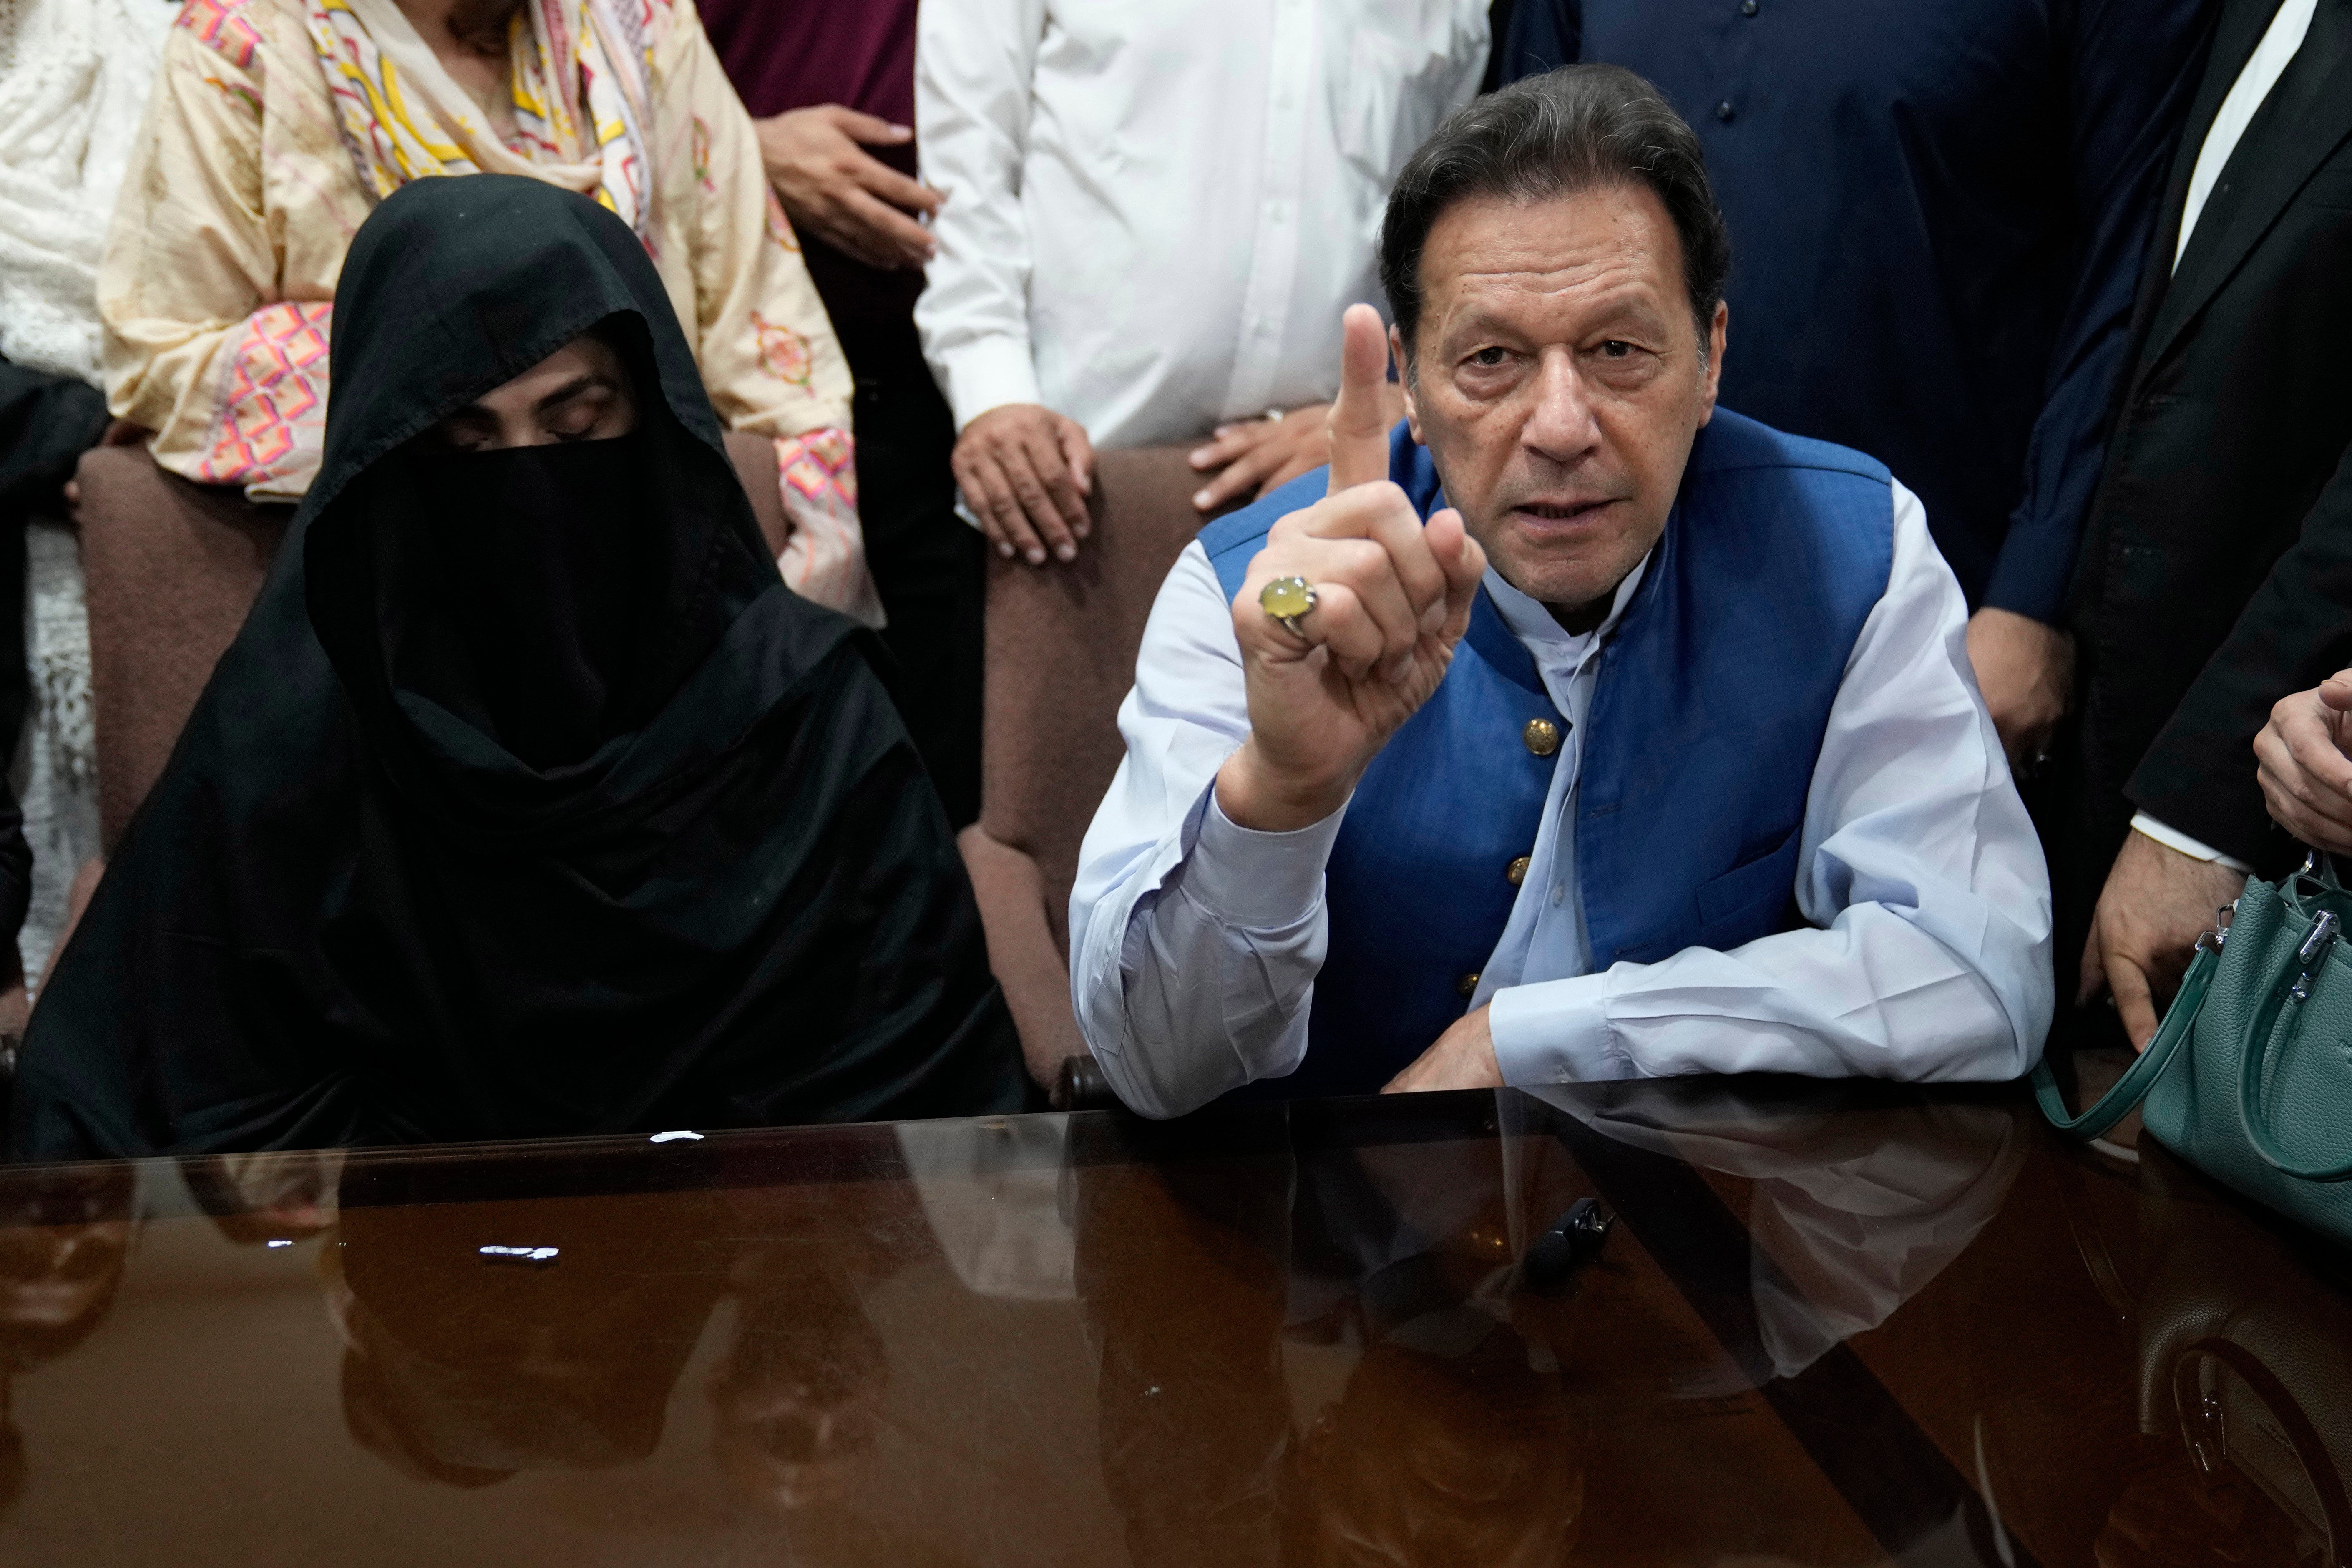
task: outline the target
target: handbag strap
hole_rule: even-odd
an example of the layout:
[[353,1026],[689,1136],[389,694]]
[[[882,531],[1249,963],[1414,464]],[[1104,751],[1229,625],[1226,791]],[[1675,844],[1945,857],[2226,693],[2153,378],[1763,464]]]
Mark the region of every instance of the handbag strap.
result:
[[[2331,1166],[2305,1166],[2296,1163],[2276,1145],[2261,1102],[2263,1068],[2271,1055],[2273,1035],[2291,996],[2300,1005],[2310,981],[2328,954],[2325,946],[2309,955],[2303,949],[2290,952],[2255,1015],[2242,1053],[2238,1108],[2244,1134],[2259,1156],[2276,1172],[2294,1179],[2316,1182],[2335,1182],[2352,1178],[2352,1159]],[[2312,937],[2324,937],[2328,947],[2334,943],[2332,915],[2315,918]]]
[[2220,960],[2220,952],[2201,945],[2192,959],[2179,993],[2153,1038],[2117,1081],[2098,1100],[2079,1116],[2072,1115],[2046,1060],[2037,1063],[2032,1073],[2033,1089],[2042,1112],[2058,1131],[2084,1142],[2105,1134],[2139,1104],[2164,1071],[2175,1052],[2189,1036],[2212,983]]

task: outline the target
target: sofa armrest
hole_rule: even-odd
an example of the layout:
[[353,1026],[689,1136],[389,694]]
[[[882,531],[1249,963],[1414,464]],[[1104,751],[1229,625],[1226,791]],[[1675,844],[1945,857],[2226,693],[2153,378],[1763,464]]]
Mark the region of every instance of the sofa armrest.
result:
[[1043,875],[1034,859],[1024,851],[1006,846],[975,825],[959,834],[958,844],[975,891],[988,946],[992,970],[1000,984],[1022,1041],[1024,1061],[1034,1082],[1049,1091],[1056,1085],[1066,1058],[1087,1053],[1072,1008],[1068,970],[1047,923]]
[[750,500],[754,517],[771,556],[781,556],[791,531],[783,505],[774,441],[768,437],[731,430],[723,437],[727,454]]

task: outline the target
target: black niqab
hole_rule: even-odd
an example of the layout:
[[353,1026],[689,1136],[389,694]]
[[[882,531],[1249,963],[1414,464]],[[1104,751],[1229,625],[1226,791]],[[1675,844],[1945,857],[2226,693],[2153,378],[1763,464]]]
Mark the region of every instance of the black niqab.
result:
[[[851,623],[784,590],[765,552],[660,280],[628,227],[586,199],[530,179],[483,175],[420,181],[388,197],[356,236],[338,289],[326,458],[266,585],[44,992],[23,1055],[12,1132],[18,1157],[189,1152],[981,1113],[1020,1103],[1019,1060],[946,821]],[[592,329],[619,348],[635,390],[637,427],[621,439],[469,454],[422,449],[419,434]]]
[[637,729],[676,682],[677,672],[662,667],[644,645],[668,595],[655,503],[642,484],[647,441],[632,436],[557,446],[408,456],[398,505],[379,488],[367,525],[373,594],[385,670],[394,689],[462,720],[536,771],[583,762],[605,741]]

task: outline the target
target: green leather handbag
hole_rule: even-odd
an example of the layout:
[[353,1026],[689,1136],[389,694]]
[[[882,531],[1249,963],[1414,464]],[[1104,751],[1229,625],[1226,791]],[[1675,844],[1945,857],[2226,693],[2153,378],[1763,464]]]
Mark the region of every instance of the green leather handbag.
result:
[[2107,1093],[2080,1116],[2072,1115],[2046,1064],[2033,1069],[2034,1089],[2043,1114],[2061,1131],[2079,1140],[2096,1139],[2137,1106],[2148,1133],[2214,1178],[2294,1220],[2352,1242],[2352,959],[2342,938],[2352,900],[2324,858],[2277,884],[2251,881],[2224,927],[2201,938],[2178,995],[2147,1047]]

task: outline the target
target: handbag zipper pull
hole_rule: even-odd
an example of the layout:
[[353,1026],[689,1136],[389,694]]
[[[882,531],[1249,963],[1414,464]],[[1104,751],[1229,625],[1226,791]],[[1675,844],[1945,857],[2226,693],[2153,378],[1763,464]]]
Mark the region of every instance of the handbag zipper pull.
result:
[[2297,959],[2305,967],[2289,994],[2298,1005],[2307,999],[2311,984],[2331,952],[2340,922],[2334,911],[2323,910],[2315,917],[2305,940],[2297,951]]

